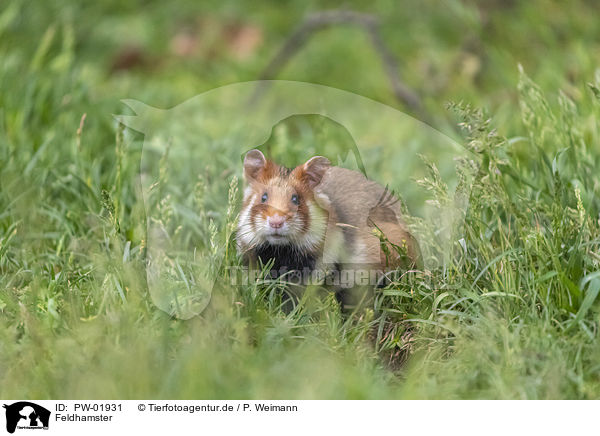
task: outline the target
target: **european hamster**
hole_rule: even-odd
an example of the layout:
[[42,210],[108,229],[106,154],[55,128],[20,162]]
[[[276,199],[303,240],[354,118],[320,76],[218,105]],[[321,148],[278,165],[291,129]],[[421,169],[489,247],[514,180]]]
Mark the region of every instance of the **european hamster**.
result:
[[383,272],[398,268],[411,268],[417,264],[419,256],[418,246],[403,221],[399,201],[387,189],[356,171],[333,166],[326,157],[317,156],[291,170],[266,159],[260,150],[251,150],[245,155],[243,167],[246,185],[236,233],[237,248],[247,262],[255,266],[258,260],[265,264],[272,259],[271,277],[277,277],[290,272],[301,273],[304,279],[317,277],[338,289],[373,283],[373,272],[379,280]]

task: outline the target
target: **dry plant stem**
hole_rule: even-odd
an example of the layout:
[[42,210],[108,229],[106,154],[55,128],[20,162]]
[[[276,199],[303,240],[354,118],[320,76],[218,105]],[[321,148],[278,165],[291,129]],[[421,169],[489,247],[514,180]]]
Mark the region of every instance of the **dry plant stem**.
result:
[[[274,78],[284,67],[301,49],[312,35],[316,32],[335,25],[354,25],[359,27],[369,36],[372,46],[380,58],[397,100],[411,110],[425,122],[430,118],[423,111],[423,106],[420,98],[416,92],[401,81],[399,71],[398,62],[386,45],[381,35],[378,18],[374,15],[345,10],[334,10],[317,12],[309,15],[289,37],[281,48],[260,75],[259,80],[265,81]],[[268,85],[268,81],[259,85],[253,98],[253,102],[260,97]]]

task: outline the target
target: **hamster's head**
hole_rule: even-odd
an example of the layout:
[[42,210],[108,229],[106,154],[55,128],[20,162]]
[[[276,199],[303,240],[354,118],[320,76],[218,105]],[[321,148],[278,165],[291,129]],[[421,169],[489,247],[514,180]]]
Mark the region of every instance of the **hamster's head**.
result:
[[244,158],[244,177],[246,185],[237,231],[238,244],[244,251],[265,244],[278,245],[293,244],[299,249],[311,251],[317,249],[324,237],[327,221],[327,213],[315,203],[315,188],[321,181],[331,163],[325,157],[317,156],[293,169],[286,168],[266,159],[260,150],[250,150]]

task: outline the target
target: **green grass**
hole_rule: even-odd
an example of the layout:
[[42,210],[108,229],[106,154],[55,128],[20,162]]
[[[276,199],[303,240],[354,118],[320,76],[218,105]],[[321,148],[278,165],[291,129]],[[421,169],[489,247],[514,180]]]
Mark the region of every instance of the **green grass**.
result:
[[[128,112],[119,100],[130,97],[158,107],[171,107],[196,94],[225,84],[254,79],[291,29],[308,11],[334,7],[326,3],[290,2],[286,8],[266,2],[252,10],[229,3],[177,4],[154,2],[125,6],[110,0],[87,6],[63,1],[3,3],[0,10],[0,392],[1,398],[530,398],[596,398],[600,397],[599,289],[600,200],[598,196],[600,85],[594,58],[598,45],[597,9],[590,2],[578,1],[568,5],[542,0],[502,7],[498,4],[417,2],[402,9],[387,1],[374,1],[368,11],[382,16],[382,33],[400,60],[404,80],[418,91],[437,128],[464,145],[470,158],[459,163],[457,181],[475,171],[464,228],[457,229],[447,261],[425,273],[408,274],[376,294],[372,307],[356,317],[341,317],[332,296],[309,292],[293,313],[283,313],[271,285],[219,286],[203,314],[187,321],[172,318],[152,304],[146,281],[147,217],[139,174],[144,136],[116,125],[112,115]],[[181,172],[180,190],[170,193],[176,205],[158,205],[159,224],[176,231],[180,242],[203,249],[212,267],[225,251],[228,264],[239,262],[226,242],[235,217],[221,207],[225,198],[233,208],[240,197],[232,187],[241,173],[239,156],[222,153],[216,164],[199,164],[193,178],[185,179],[192,167]],[[320,32],[277,78],[320,83],[355,92],[397,107],[377,57],[361,33],[350,27]],[[335,145],[349,140],[345,130],[318,117],[299,117],[281,125],[266,145],[282,160],[298,161],[302,156],[287,151],[322,141]],[[264,42],[240,60],[221,33],[241,23],[261,28]],[[386,148],[371,150],[368,163],[385,183],[395,186],[392,170],[401,158]],[[171,38],[185,25],[199,29],[199,48],[190,56],[179,56],[170,49]],[[411,189],[425,189],[431,200],[450,205],[455,199],[432,171]],[[112,69],[119,51],[137,46],[142,60],[122,71]],[[414,218],[412,225],[434,246],[432,227]]]

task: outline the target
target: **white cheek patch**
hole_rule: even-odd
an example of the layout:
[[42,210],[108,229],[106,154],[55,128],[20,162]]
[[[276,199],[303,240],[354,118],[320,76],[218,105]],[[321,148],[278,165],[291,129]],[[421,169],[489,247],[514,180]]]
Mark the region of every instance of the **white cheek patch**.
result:
[[328,217],[324,210],[312,202],[308,202],[308,208],[310,220],[308,231],[299,235],[296,239],[296,244],[301,248],[313,251],[321,246],[325,238],[326,234]]
[[[254,196],[246,208],[242,209],[239,216],[236,237],[238,247],[242,248],[245,247],[252,246],[256,238],[254,229],[251,221],[250,212],[256,201],[256,197]],[[248,187],[245,191],[244,196],[246,199],[248,195],[253,195],[252,190]]]

